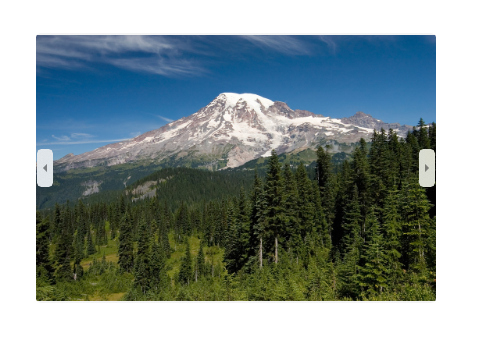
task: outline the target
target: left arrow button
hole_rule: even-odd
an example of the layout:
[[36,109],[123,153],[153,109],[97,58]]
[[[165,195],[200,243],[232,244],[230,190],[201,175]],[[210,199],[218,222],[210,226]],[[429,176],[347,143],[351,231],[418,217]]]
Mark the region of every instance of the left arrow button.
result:
[[40,149],[37,153],[37,183],[39,187],[49,187],[53,185],[53,153],[50,149]]

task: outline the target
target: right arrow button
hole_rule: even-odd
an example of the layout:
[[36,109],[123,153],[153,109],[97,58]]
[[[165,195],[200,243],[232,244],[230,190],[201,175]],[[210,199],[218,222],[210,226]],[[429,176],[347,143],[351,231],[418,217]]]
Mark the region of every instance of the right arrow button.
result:
[[419,182],[422,187],[430,187],[434,186],[435,182],[435,152],[431,149],[422,149],[419,153]]

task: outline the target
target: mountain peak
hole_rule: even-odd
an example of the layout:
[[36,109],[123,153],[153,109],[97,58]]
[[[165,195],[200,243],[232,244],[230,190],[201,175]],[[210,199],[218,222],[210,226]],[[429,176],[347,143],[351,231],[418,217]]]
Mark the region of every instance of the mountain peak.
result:
[[225,92],[220,94],[211,102],[197,112],[130,140],[104,146],[77,156],[66,156],[56,163],[62,165],[56,170],[66,170],[79,167],[92,167],[98,165],[114,165],[141,160],[163,161],[164,165],[177,165],[189,163],[203,167],[219,168],[239,166],[252,159],[270,155],[273,149],[279,154],[306,148],[316,148],[317,144],[335,144],[337,152],[348,148],[339,144],[348,144],[358,141],[362,138],[370,139],[374,129],[398,129],[405,133],[408,129],[397,124],[386,124],[361,111],[348,118],[334,119],[303,110],[293,110],[284,102],[271,100],[256,94],[247,93],[243,94]]
[[70,153],[66,155],[56,161],[57,162],[63,162],[69,159],[70,158],[76,156],[72,153]]
[[352,116],[354,117],[373,117],[369,114],[367,114],[361,111],[357,111],[359,112],[355,112],[357,113]]
[[267,109],[275,102],[256,94],[246,93],[242,94],[234,93],[229,93],[225,92],[227,93],[222,93],[216,98],[221,99],[226,101],[226,107],[235,107],[238,102],[245,101],[251,108],[259,104],[263,106]]

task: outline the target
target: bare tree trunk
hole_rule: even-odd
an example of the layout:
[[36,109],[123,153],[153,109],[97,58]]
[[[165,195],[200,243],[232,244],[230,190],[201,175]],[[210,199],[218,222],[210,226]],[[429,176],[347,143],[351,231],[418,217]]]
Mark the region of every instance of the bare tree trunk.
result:
[[262,236],[260,239],[259,257],[260,268],[262,268]]
[[195,277],[195,282],[197,282],[197,277],[198,269],[197,271],[197,266],[196,264]]
[[275,240],[275,262],[277,265],[278,261],[278,239],[276,235]]

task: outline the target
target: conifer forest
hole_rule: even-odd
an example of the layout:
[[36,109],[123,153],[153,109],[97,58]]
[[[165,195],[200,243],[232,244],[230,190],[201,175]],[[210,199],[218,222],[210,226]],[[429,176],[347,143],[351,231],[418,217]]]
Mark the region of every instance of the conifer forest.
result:
[[[348,300],[435,301],[436,294],[436,187],[422,188],[418,183],[418,157],[420,149],[436,149],[436,124],[426,125],[422,121],[404,138],[398,137],[394,131],[375,131],[369,144],[362,140],[348,158],[335,165],[326,146],[317,148],[313,173],[302,162],[298,165],[282,164],[275,152],[268,158],[266,172],[251,171],[251,177],[239,177],[233,185],[218,181],[203,187],[200,179],[193,183],[184,182],[167,192],[158,192],[151,198],[134,199],[131,190],[120,191],[100,201],[89,202],[82,199],[56,205],[49,209],[36,210],[36,300],[107,300],[266,301],[323,301]],[[201,177],[210,177],[215,172],[191,170]],[[147,180],[161,179],[161,172],[148,175]],[[178,200],[177,194],[196,193],[201,196],[186,195]]]

